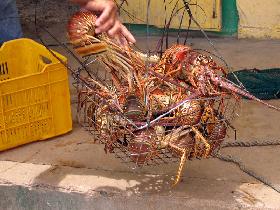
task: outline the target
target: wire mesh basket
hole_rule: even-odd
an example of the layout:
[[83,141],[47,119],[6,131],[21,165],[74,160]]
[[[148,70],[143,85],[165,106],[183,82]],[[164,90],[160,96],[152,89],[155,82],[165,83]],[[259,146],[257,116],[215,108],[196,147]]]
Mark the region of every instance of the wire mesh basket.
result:
[[[186,45],[174,45],[167,49],[160,57],[156,55],[150,56],[142,53],[127,46],[120,46],[116,40],[110,38],[105,34],[97,35],[94,31],[96,16],[90,12],[77,12],[68,23],[68,36],[76,52],[84,58],[82,65],[78,70],[72,72],[75,79],[78,96],[78,105],[77,110],[79,122],[94,136],[95,140],[105,145],[105,152],[115,153],[116,157],[127,163],[137,166],[154,165],[176,161],[180,160],[176,182],[177,184],[186,159],[208,158],[218,150],[227,133],[231,119],[234,115],[238,97],[234,92],[236,88],[225,80],[226,73],[224,68],[217,65],[211,56],[204,55]],[[95,63],[99,64],[99,68],[91,66]]]
[[[109,100],[102,96],[100,88],[90,81],[93,79],[88,77],[81,80],[76,76],[75,88],[77,88],[78,96],[77,114],[79,123],[88,131],[92,134],[96,143],[104,144],[105,152],[115,153],[115,157],[132,166],[156,165],[165,163],[178,162],[184,153],[187,152],[187,159],[199,158],[198,159],[209,157],[217,151],[226,136],[227,130],[236,110],[238,101],[232,97],[209,97],[188,99],[188,97],[175,104],[168,104],[168,108],[157,112],[154,110],[161,110],[156,106],[151,115],[147,113],[140,119],[134,119],[119,110],[112,108]],[[95,75],[103,84],[107,84],[108,89],[114,89],[112,80],[109,75],[100,70],[96,70]],[[170,102],[172,93],[166,92],[160,96],[161,100]],[[138,102],[135,96],[131,95],[126,97],[126,101],[137,104]],[[78,75],[83,75],[83,70],[79,70]]]

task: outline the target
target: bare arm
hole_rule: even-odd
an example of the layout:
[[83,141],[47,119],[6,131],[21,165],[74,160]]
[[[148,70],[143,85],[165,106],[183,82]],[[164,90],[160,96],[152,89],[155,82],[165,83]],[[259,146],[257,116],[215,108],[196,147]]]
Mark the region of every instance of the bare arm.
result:
[[115,0],[70,0],[74,3],[75,3],[79,4],[82,8],[99,13],[100,13],[100,15],[97,20],[96,23],[96,28],[95,32],[98,33],[107,32],[109,36],[117,38],[121,43],[126,44],[126,40],[131,43],[135,43],[135,40],[133,36],[121,22],[120,22],[117,11],[117,7],[114,1]]

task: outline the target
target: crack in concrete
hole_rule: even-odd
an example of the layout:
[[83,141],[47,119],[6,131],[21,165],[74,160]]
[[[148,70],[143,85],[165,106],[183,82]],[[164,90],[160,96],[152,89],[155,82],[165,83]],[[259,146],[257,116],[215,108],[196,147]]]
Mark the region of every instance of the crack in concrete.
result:
[[27,163],[27,161],[31,160],[34,156],[38,154],[41,150],[39,150],[37,151],[29,157],[25,159],[24,160],[19,162],[19,161],[8,160],[7,158],[7,160],[3,160],[3,161],[7,161],[15,163],[15,164],[5,169],[0,171],[0,173],[3,173],[8,171],[13,168],[17,166],[21,163]]

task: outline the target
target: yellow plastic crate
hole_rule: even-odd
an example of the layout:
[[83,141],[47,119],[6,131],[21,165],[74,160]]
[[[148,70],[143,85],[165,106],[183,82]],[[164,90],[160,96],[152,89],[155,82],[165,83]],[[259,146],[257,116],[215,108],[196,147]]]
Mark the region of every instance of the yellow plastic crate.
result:
[[[42,140],[62,134],[72,130],[72,125],[69,88],[68,81],[67,69],[43,46],[30,39],[19,39],[4,43],[0,50],[0,151],[38,140]],[[55,52],[57,56],[66,62],[66,58]]]

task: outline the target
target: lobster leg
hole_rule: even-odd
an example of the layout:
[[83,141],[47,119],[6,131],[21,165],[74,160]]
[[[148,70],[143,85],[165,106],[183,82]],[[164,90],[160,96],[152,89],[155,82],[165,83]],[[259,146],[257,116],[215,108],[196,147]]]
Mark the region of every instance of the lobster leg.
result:
[[182,156],[181,157],[179,166],[175,181],[173,185],[173,186],[177,185],[180,180],[183,169],[184,168],[189,151],[188,149],[183,149],[179,148],[182,153]]
[[200,132],[198,129],[193,126],[192,125],[192,129],[195,133],[197,138],[194,139],[198,139],[203,142],[206,148],[206,150],[203,156],[205,157],[203,158],[207,158],[209,154],[211,148],[209,143],[208,142]]

